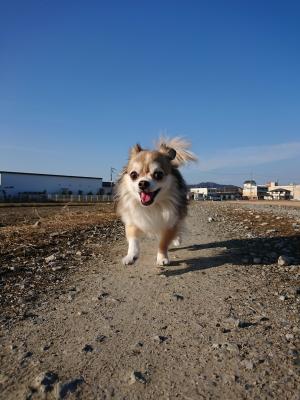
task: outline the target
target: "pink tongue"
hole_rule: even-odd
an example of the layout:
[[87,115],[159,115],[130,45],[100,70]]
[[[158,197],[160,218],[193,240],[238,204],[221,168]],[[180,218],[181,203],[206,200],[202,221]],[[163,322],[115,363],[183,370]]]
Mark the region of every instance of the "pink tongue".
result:
[[144,203],[146,203],[150,201],[152,197],[151,196],[149,193],[141,192],[140,197],[141,197],[141,201]]

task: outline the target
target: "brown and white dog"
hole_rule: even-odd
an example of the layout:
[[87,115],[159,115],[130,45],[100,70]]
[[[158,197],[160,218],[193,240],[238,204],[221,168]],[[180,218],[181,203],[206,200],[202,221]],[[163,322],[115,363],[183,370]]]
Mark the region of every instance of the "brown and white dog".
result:
[[194,154],[188,151],[189,143],[179,137],[170,140],[160,139],[156,150],[151,151],[143,149],[138,143],[131,149],[128,164],[124,169],[118,181],[116,195],[117,211],[125,225],[126,235],[128,243],[128,253],[123,259],[123,265],[133,264],[139,258],[139,238],[142,233],[159,236],[159,243],[157,261],[158,265],[169,265],[168,248],[172,241],[179,243],[184,220],[187,214],[187,188],[184,180],[178,168],[187,162],[196,160]]

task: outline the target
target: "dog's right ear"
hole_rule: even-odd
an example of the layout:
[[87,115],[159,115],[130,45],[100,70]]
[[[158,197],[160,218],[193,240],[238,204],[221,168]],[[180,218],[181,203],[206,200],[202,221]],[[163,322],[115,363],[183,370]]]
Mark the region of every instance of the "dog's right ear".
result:
[[137,143],[137,144],[130,149],[130,155],[129,153],[130,158],[132,158],[136,156],[137,154],[143,150],[141,146],[139,146],[141,145]]

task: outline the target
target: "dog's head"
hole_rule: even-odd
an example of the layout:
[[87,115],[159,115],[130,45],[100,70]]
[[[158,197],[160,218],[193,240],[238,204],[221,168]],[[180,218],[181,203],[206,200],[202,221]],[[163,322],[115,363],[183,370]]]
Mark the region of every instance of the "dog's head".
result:
[[126,181],[127,188],[134,197],[139,200],[143,206],[149,206],[154,203],[156,203],[170,195],[170,191],[174,182],[174,176],[172,172],[173,167],[172,162],[176,157],[176,151],[163,143],[159,148],[159,150],[151,151],[142,149],[140,145],[136,144],[131,150],[129,159],[124,178]]

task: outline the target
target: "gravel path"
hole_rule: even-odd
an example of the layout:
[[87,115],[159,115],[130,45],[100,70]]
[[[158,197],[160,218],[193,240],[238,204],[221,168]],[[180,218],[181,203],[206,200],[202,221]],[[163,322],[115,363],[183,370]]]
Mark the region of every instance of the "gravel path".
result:
[[[156,242],[146,238],[142,244],[141,257],[136,266],[124,267],[119,261],[127,251],[123,237],[110,238],[107,253],[96,258],[86,259],[56,290],[52,288],[24,319],[1,325],[0,398],[8,400],[27,399],[236,399],[299,399],[300,384],[299,313],[300,286],[299,235],[293,217],[279,220],[256,209],[254,214],[239,205],[200,202],[191,204],[185,239],[181,247],[170,251],[172,266],[160,269],[154,265]],[[288,262],[278,265],[278,256],[287,256]]]
[[273,214],[286,216],[294,218],[299,222],[300,222],[300,209],[299,205],[295,206],[291,205],[287,207],[280,205],[275,205],[267,204],[265,205],[260,203],[258,204],[242,204],[243,208],[259,211],[268,212]]

